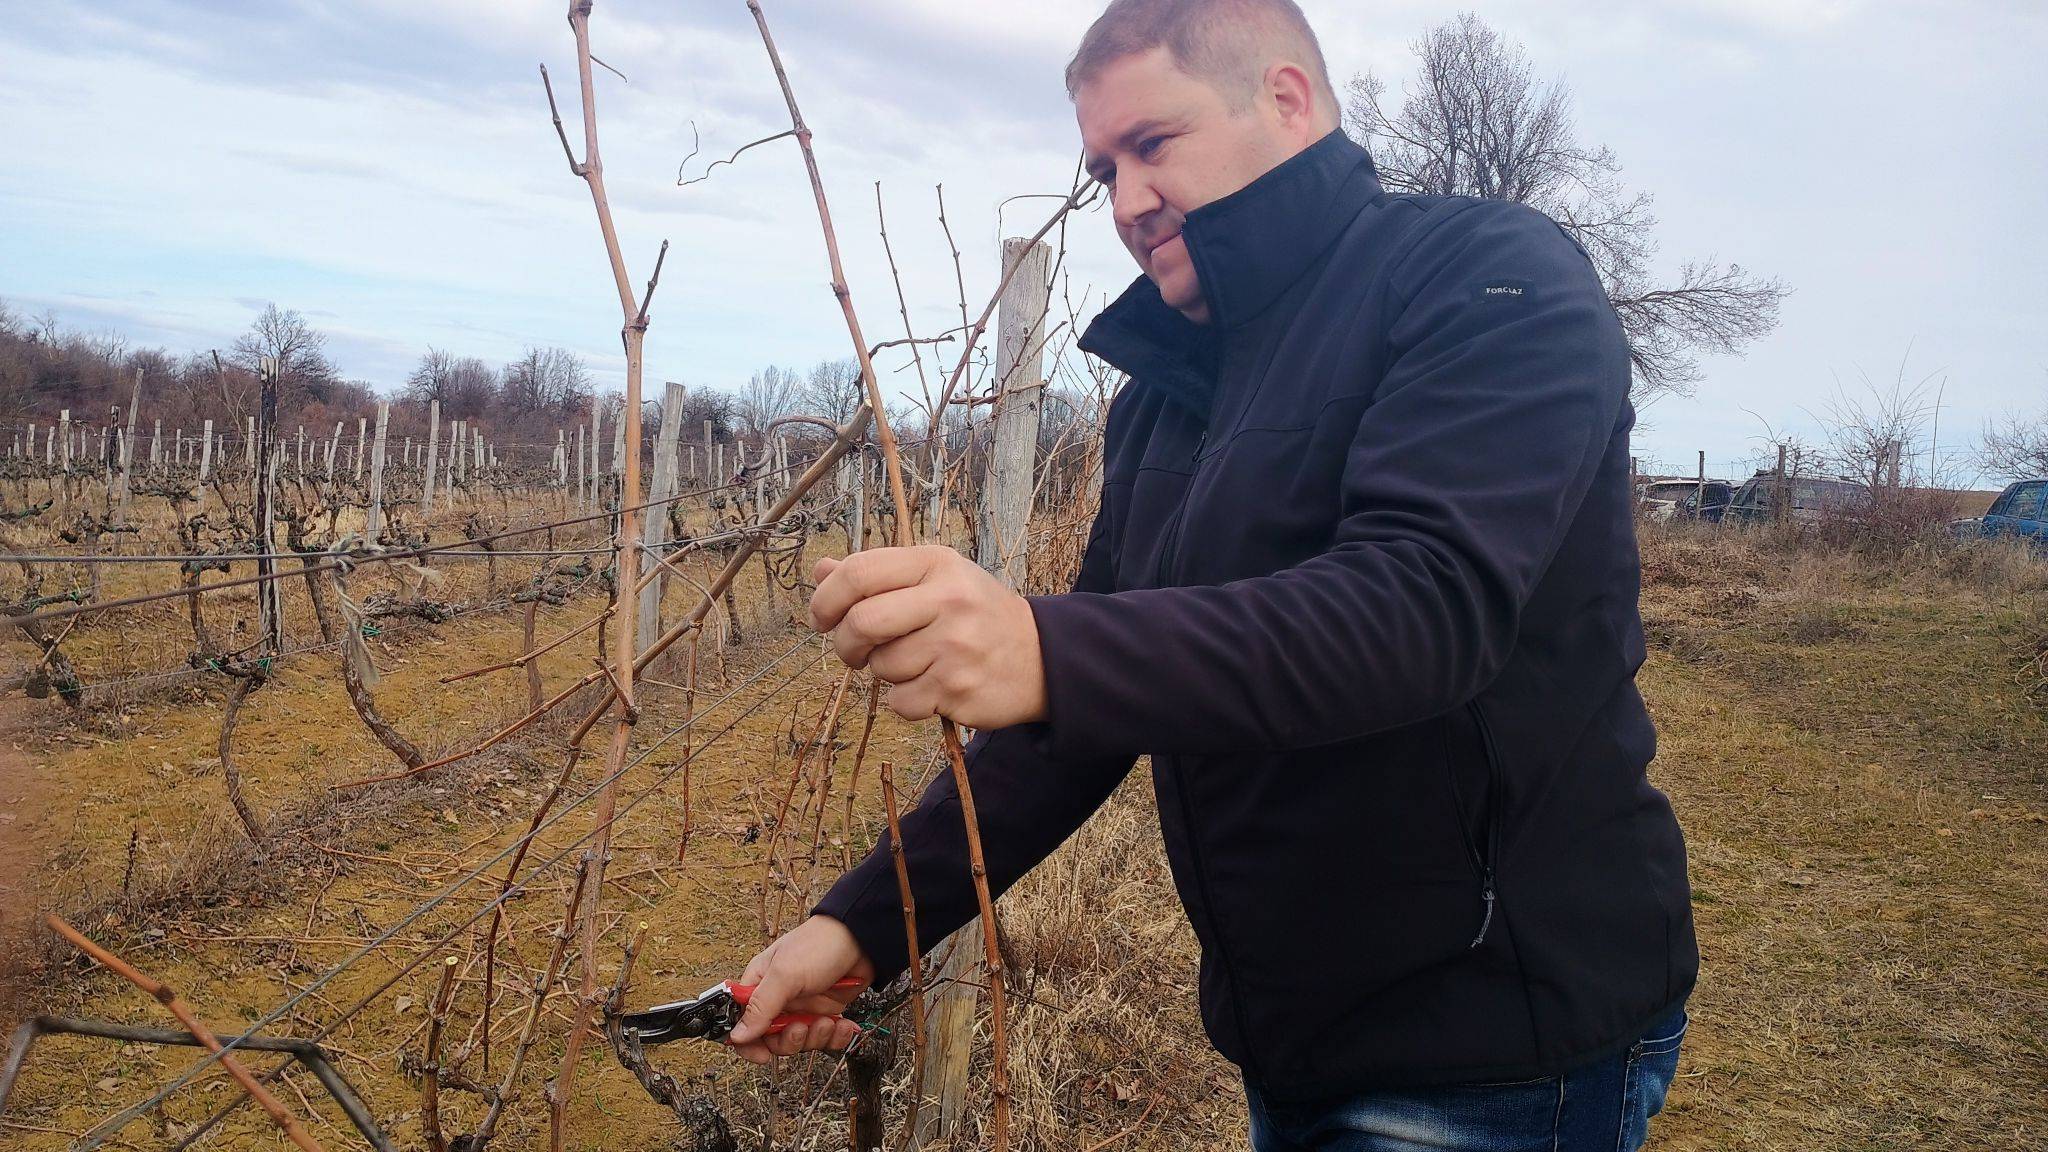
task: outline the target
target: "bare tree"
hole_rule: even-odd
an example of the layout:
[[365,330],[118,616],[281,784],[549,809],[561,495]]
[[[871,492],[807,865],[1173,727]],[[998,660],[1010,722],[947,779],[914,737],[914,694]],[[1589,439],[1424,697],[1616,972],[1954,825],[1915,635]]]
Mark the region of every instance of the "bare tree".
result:
[[504,371],[501,398],[507,410],[516,413],[572,414],[586,410],[592,390],[589,374],[581,360],[566,349],[529,347],[521,358],[507,365]]
[[771,365],[752,376],[739,394],[739,416],[748,432],[758,437],[772,421],[797,412],[801,404],[804,381],[794,369],[776,367]]
[[2048,406],[2031,415],[2011,410],[1986,424],[1977,456],[1986,473],[2005,479],[2030,479],[2048,476]]
[[1578,140],[1570,91],[1561,80],[1539,81],[1522,47],[1468,12],[1436,26],[1413,45],[1419,72],[1397,108],[1390,106],[1385,80],[1371,73],[1359,73],[1349,83],[1345,122],[1350,133],[1371,151],[1385,186],[1399,192],[1509,200],[1535,207],[1561,224],[1591,257],[1630,341],[1634,372],[1632,398],[1639,407],[1666,393],[1689,395],[1701,375],[1696,359],[1705,354],[1735,354],[1774,328],[1786,285],[1710,259],[1683,264],[1675,283],[1657,284],[1649,268],[1656,252],[1650,194],[1625,190],[1620,180],[1621,164],[1609,149]]
[[802,412],[827,417],[835,424],[843,424],[849,421],[866,396],[858,363],[851,358],[821,360],[811,367],[804,382],[798,402]]
[[696,387],[686,392],[682,427],[686,437],[696,437],[707,421],[711,424],[713,437],[720,439],[730,439],[739,421],[739,400],[732,392],[712,388]]
[[429,348],[407,379],[404,389],[404,398],[423,405],[430,401],[439,401],[444,418],[469,418],[485,412],[491,405],[497,394],[497,374],[483,360],[472,357],[459,357],[441,350]]
[[326,336],[311,326],[298,311],[270,304],[253,320],[249,329],[234,342],[230,360],[242,373],[234,379],[222,372],[220,383],[224,401],[232,413],[252,412],[255,376],[260,361],[269,356],[278,360],[280,381],[288,392],[280,397],[288,403],[302,397],[318,402],[327,402],[340,378],[325,353]]
[[1824,454],[1828,465],[1840,475],[1857,479],[1875,491],[1925,485],[1944,486],[1931,460],[1931,440],[1937,416],[1937,373],[1909,382],[1904,358],[1890,381],[1881,384],[1859,369],[1860,389],[1851,390],[1837,380],[1834,391],[1817,419],[1828,445]]

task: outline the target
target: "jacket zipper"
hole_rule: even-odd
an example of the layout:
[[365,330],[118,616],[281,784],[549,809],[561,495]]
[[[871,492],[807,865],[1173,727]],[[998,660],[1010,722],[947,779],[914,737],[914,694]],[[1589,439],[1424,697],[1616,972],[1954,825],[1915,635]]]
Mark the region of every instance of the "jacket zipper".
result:
[[[1244,1013],[1242,998],[1224,934],[1219,930],[1215,933],[1219,956],[1231,993],[1232,1012],[1244,1044],[1246,1077],[1263,1089],[1265,1082],[1257,1054],[1257,1045]],[[1163,588],[1169,578],[1178,579],[1177,564],[1186,511],[1209,434],[1205,426],[1189,459],[1193,467],[1171,527],[1171,535],[1162,551],[1155,578]],[[1175,791],[1185,825],[1191,861],[1207,918],[1214,924],[1216,906],[1210,887],[1193,805],[1189,795],[1189,782],[1184,776],[1175,782]],[[1178,769],[1178,758],[1168,758],[1168,762]]]
[[1196,477],[1199,472],[1201,456],[1208,438],[1208,431],[1205,426],[1190,457],[1191,471],[1181,499],[1177,506],[1170,533],[1163,548],[1155,577],[1158,586],[1167,587],[1169,579],[1178,579],[1178,555],[1182,539],[1186,512]]
[[1476,948],[1484,942],[1494,918],[1498,899],[1495,872],[1495,866],[1499,858],[1501,833],[1505,806],[1505,776],[1489,722],[1476,699],[1468,703],[1467,710],[1473,718],[1481,738],[1483,753],[1487,762],[1489,782],[1487,844],[1484,855],[1473,844],[1462,815],[1462,800],[1458,798],[1454,770],[1450,770],[1452,791],[1458,810],[1457,816],[1460,835],[1480,874],[1482,888],[1483,916],[1478,931],[1467,948]]

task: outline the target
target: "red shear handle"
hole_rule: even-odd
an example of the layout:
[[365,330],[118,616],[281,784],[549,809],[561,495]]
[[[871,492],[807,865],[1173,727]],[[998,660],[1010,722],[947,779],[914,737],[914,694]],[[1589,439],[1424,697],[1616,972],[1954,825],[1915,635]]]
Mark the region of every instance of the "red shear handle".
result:
[[[777,1035],[790,1026],[799,1023],[810,1025],[825,1021],[838,1021],[841,1016],[806,1013],[784,1013],[775,1017],[766,1028],[764,1035]],[[757,986],[740,984],[728,981],[725,986],[736,1004],[743,1009],[747,1007]],[[864,986],[864,981],[852,977],[836,982],[832,987],[832,991],[857,990]]]

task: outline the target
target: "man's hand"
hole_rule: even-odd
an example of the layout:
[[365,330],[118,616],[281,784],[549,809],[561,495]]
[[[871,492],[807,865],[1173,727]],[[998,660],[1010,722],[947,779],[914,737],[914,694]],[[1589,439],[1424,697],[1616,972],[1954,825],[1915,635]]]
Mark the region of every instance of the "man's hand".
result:
[[999,728],[1046,718],[1046,692],[1035,618],[1027,601],[949,547],[927,546],[867,550],[842,560],[820,559],[812,574],[817,586],[809,604],[812,627],[833,633],[837,654],[848,667],[866,667],[895,687],[888,697],[889,708],[905,719],[916,720],[938,714],[972,728]]
[[773,942],[748,964],[739,982],[756,986],[740,1021],[728,1039],[738,1053],[756,1064],[770,1064],[774,1058],[806,1051],[844,1050],[860,1031],[852,1021],[843,1019],[827,1024],[794,1023],[775,1035],[763,1035],[775,1017],[785,1012],[838,1015],[860,990],[833,989],[834,984],[849,977],[870,983],[876,971],[846,926],[828,917],[814,916]]

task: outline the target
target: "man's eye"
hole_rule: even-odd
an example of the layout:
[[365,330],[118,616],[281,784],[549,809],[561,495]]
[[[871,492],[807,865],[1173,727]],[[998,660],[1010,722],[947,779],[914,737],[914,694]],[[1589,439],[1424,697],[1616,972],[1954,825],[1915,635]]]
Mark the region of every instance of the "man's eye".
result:
[[1152,159],[1163,146],[1167,138],[1162,136],[1156,136],[1142,139],[1135,150],[1140,158],[1148,160]]

